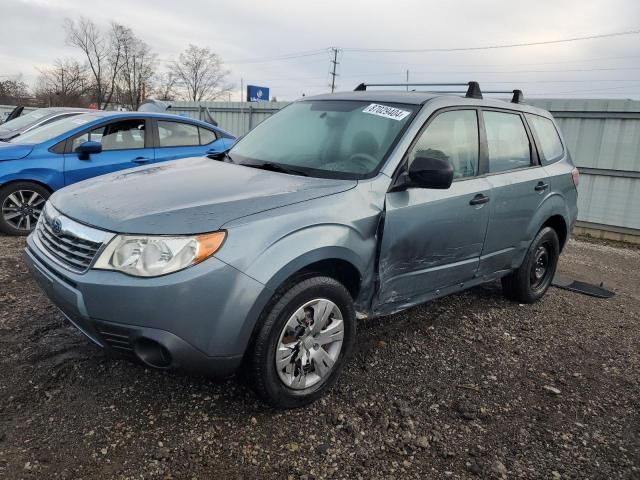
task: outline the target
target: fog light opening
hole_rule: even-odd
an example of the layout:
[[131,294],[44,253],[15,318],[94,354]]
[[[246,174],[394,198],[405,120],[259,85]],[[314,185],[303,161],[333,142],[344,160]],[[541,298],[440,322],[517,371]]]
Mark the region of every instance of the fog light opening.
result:
[[159,343],[153,340],[146,338],[141,338],[135,341],[134,350],[137,357],[145,364],[155,368],[167,368],[171,365],[172,361],[171,355],[167,349]]

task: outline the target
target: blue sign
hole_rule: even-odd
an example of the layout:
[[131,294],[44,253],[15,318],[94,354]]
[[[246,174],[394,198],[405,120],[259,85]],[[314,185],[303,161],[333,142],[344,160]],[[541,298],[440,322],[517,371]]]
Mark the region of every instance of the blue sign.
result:
[[264,87],[252,85],[247,85],[247,101],[254,102],[269,101],[269,87]]

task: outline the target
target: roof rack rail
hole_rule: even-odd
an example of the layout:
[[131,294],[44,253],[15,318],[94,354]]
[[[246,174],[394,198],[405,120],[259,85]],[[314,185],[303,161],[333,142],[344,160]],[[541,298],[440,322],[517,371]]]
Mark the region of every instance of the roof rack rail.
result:
[[[405,83],[360,83],[353,91],[366,91],[368,87],[398,87],[421,86],[426,86],[430,87],[435,86],[467,86],[467,91],[440,91],[440,93],[465,93],[465,97],[470,98],[479,99],[483,99],[483,93],[480,88],[479,83],[475,81],[471,81],[467,83]],[[524,97],[522,91],[517,89],[512,91],[502,90],[494,90],[484,91],[487,93],[513,94],[511,101],[511,103],[524,103]]]

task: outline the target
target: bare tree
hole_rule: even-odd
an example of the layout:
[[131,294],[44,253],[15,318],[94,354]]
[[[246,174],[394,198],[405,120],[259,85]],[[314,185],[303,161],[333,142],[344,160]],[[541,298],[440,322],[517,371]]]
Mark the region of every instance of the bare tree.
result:
[[109,104],[115,89],[117,76],[122,67],[123,47],[124,39],[127,33],[126,27],[112,22],[107,33],[103,32],[94,22],[86,18],[82,17],[76,22],[70,19],[65,19],[65,29],[67,33],[67,43],[81,50],[86,58],[92,78],[96,106],[100,109]]
[[154,75],[156,56],[147,44],[135,36],[130,29],[126,28],[122,31],[122,68],[119,77],[120,83],[120,87],[124,94],[123,102],[132,109],[136,110],[144,99],[148,91],[152,89],[151,81]]
[[19,104],[23,104],[29,97],[29,90],[26,84],[22,79],[21,75],[19,75],[14,78],[9,78],[4,80],[0,80],[0,103],[12,105]]
[[158,100],[169,101],[174,101],[177,95],[178,78],[173,72],[167,71],[157,76],[154,83],[155,83],[154,94]]
[[214,53],[208,48],[203,48],[190,44],[188,48],[180,55],[177,61],[173,62],[173,69],[179,81],[180,86],[183,87],[189,100],[196,101],[201,101],[214,99],[230,90],[231,86],[225,83],[225,79],[229,72],[223,68],[222,61],[218,55]]
[[86,103],[82,97],[84,96],[87,91],[89,84],[85,67],[75,59],[69,58],[65,59],[57,59],[51,67],[40,70],[40,74],[38,78],[35,93],[37,98],[44,101],[50,106],[65,106],[72,105],[79,106]]

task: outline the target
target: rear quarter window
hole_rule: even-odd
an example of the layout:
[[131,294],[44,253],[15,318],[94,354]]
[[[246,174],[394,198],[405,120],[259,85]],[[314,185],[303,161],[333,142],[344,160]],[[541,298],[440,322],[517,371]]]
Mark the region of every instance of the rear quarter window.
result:
[[550,164],[562,158],[564,150],[560,137],[554,124],[550,119],[536,115],[530,114],[526,114],[527,121],[535,132],[537,137],[543,158],[543,164]]
[[200,136],[200,145],[207,145],[217,140],[218,137],[217,137],[216,133],[210,130],[200,127],[198,127]]

